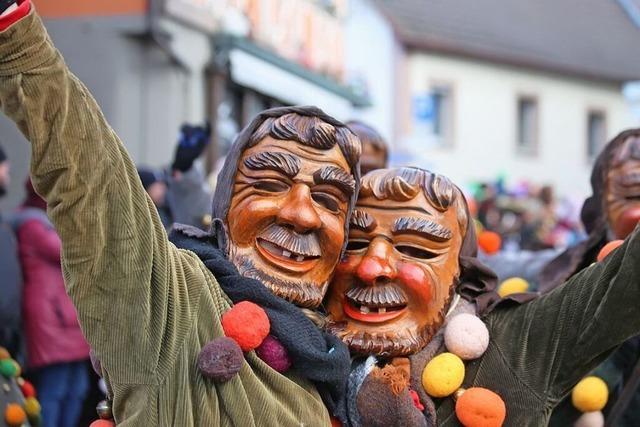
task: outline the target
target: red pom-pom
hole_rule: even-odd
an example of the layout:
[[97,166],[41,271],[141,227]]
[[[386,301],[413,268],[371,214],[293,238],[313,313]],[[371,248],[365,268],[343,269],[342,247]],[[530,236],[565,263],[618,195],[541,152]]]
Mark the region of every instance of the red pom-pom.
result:
[[625,242],[622,240],[615,240],[606,244],[600,251],[597,257],[597,261],[599,262],[606,258],[611,252],[623,244]]
[[115,422],[114,422],[110,420],[105,420],[101,419],[92,422],[89,427],[115,427]]
[[265,363],[278,372],[282,373],[287,371],[291,366],[292,362],[286,349],[277,338],[269,335],[264,340],[259,347],[256,348],[256,353]]
[[425,408],[423,404],[420,401],[420,400],[419,396],[415,390],[410,389],[409,392],[411,397],[413,401],[414,406],[422,412]]
[[502,243],[501,238],[499,234],[491,231],[482,231],[478,236],[478,244],[481,249],[487,254],[491,255],[497,253],[501,248]]
[[204,376],[218,382],[225,382],[229,380],[240,371],[244,358],[242,351],[237,343],[232,339],[228,337],[220,337],[213,340],[203,347],[198,357],[198,368]]
[[221,321],[226,336],[235,340],[242,350],[246,352],[253,350],[259,346],[269,333],[270,327],[270,323],[266,313],[260,306],[248,301],[242,301],[234,306],[222,316]]
[[35,388],[29,381],[23,380],[21,385],[20,383],[21,390],[25,398],[34,397],[36,397],[36,393]]

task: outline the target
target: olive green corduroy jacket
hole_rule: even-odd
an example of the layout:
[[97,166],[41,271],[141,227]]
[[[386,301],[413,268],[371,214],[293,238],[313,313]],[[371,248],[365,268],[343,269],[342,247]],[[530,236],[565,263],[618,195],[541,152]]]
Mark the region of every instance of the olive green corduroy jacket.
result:
[[48,201],[48,213],[62,239],[64,273],[67,290],[75,305],[84,335],[101,360],[103,374],[113,398],[113,411],[117,425],[130,426],[329,426],[328,414],[313,385],[299,378],[281,375],[267,366],[252,352],[247,355],[240,373],[225,384],[215,384],[199,374],[196,361],[200,350],[210,340],[223,335],[219,316],[231,306],[212,274],[192,252],[178,249],[169,242],[154,206],[142,187],[134,165],[121,142],[107,123],[89,92],[68,69],[61,56],[54,47],[33,8],[30,14],[0,34],[0,100],[4,113],[15,121],[32,145],[31,171],[35,188]]

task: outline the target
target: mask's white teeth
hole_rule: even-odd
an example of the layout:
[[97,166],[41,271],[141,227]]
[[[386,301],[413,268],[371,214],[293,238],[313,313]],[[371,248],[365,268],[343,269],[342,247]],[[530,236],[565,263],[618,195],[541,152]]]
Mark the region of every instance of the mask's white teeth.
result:
[[378,313],[381,314],[386,313],[386,308],[382,307],[381,306],[378,310]]
[[298,258],[297,256],[296,261],[301,262],[304,260],[304,256],[302,255],[298,255]]
[[370,311],[369,307],[363,305],[363,306],[360,307],[360,309],[361,313],[366,314],[368,314]]
[[282,253],[284,257],[290,258],[291,256],[291,252],[285,250],[284,249]]

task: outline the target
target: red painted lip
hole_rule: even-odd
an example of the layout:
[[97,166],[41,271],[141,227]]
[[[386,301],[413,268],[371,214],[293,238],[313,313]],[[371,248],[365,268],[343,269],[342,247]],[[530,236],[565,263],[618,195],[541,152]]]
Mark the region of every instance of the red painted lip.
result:
[[354,306],[348,301],[346,299],[343,303],[343,310],[346,316],[352,319],[365,323],[382,323],[394,319],[398,317],[406,311],[407,307],[389,312],[381,314],[382,313],[363,313]]

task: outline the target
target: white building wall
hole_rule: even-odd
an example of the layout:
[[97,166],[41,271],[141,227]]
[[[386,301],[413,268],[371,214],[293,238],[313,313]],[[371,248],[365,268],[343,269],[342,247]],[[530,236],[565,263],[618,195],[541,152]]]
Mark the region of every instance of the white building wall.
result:
[[392,137],[394,133],[394,111],[395,53],[396,47],[394,35],[389,23],[368,0],[351,0],[349,4],[349,12],[345,28],[345,52],[346,56],[345,61],[347,73],[350,79],[362,79],[367,85],[372,105],[371,107],[360,109],[354,109],[351,118],[361,120],[373,126],[393,145]]
[[[403,95],[402,113],[410,116],[412,95],[424,93],[435,83],[446,83],[453,89],[453,145],[445,148],[426,148],[421,146],[424,140],[422,135],[415,135],[412,117],[401,117],[400,138],[406,151],[415,154],[416,163],[447,175],[462,186],[477,180],[493,180],[502,172],[510,182],[525,180],[535,184],[553,184],[561,195],[584,197],[590,193],[589,177],[592,166],[587,154],[587,114],[591,108],[606,112],[607,133],[609,139],[625,128],[637,125],[618,86],[598,83],[438,55],[414,54],[407,58],[408,87]],[[519,95],[530,95],[537,98],[539,119],[538,153],[531,158],[516,153],[517,101]]]

